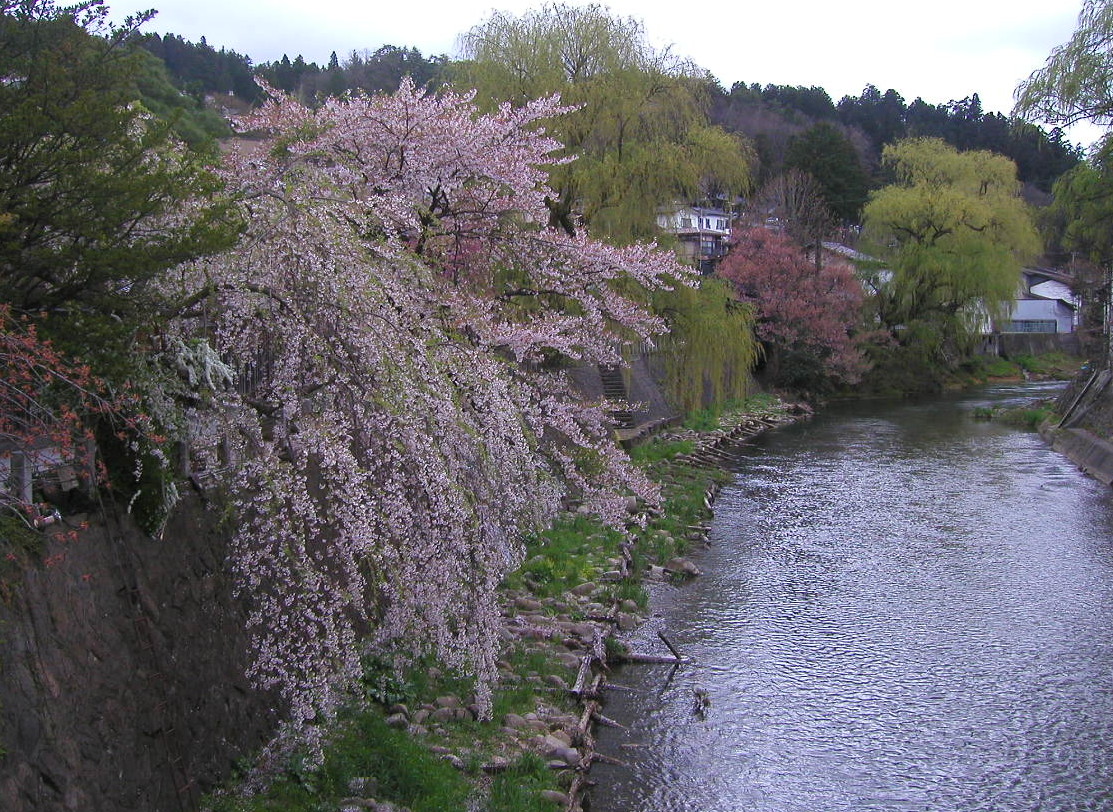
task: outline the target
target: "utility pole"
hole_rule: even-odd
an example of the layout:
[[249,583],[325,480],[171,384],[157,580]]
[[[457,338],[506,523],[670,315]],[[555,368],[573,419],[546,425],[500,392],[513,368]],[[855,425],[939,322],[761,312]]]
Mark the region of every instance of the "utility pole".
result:
[[1113,371],[1113,264],[1109,264],[1105,271],[1103,322],[1105,361],[1105,367]]

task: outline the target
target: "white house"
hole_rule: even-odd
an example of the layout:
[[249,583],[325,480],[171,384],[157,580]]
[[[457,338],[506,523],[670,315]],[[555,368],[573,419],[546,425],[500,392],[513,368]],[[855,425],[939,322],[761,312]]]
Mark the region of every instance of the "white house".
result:
[[1032,295],[1014,300],[1009,317],[1000,323],[1000,333],[1069,333],[1074,331],[1076,310],[1073,305],[1060,299],[1054,299]]
[[1024,269],[1022,288],[1007,317],[999,323],[999,333],[1072,333],[1077,325],[1078,303],[1063,274],[1037,269]]
[[675,208],[659,211],[657,215],[657,225],[663,231],[677,235],[680,242],[682,255],[693,261],[705,273],[710,273],[718,260],[727,253],[730,238],[733,216],[725,210],[709,207],[679,205]]

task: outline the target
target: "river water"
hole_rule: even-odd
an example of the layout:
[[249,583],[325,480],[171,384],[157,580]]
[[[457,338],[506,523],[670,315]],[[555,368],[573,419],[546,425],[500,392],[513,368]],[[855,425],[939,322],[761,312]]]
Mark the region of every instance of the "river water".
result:
[[[660,587],[652,597],[653,616],[631,639],[634,650],[668,654],[655,632],[662,631],[694,662],[683,667],[631,665],[611,677],[632,690],[610,692],[604,712],[630,730],[603,729],[598,748],[627,766],[595,765],[591,812],[979,812],[1113,810],[1113,495],[1031,434],[972,417],[976,406],[1027,401],[1041,392],[1015,385],[916,403],[858,403],[830,408],[813,420],[758,437],[716,504],[709,548],[693,556],[706,574],[681,587]],[[711,707],[697,712],[693,689],[707,691]]]

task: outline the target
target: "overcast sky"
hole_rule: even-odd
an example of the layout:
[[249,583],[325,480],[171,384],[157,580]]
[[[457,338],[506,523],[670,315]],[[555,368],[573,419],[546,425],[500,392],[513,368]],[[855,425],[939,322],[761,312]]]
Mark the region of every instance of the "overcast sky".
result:
[[[672,49],[713,73],[727,90],[736,81],[824,87],[836,103],[844,94],[858,95],[867,84],[896,89],[909,103],[919,96],[933,104],[980,94],[985,111],[1009,113],[1017,83],[1042,66],[1052,48],[1068,40],[1075,27],[1082,0],[933,0],[929,3],[886,0],[614,0],[603,3],[613,13],[642,20],[651,44]],[[194,42],[205,36],[212,47],[226,47],[261,62],[299,55],[323,66],[333,50],[343,59],[352,51],[374,50],[384,44],[417,48],[425,55],[456,55],[457,36],[485,20],[494,9],[517,14],[543,4],[532,0],[314,0],[153,0],[158,16],[143,29],[148,32],[179,34]],[[115,17],[150,6],[148,2],[132,7],[119,0],[108,0]],[[1071,131],[1072,140],[1081,142],[1096,137],[1093,129]],[[579,0],[569,0],[568,5],[589,5]]]

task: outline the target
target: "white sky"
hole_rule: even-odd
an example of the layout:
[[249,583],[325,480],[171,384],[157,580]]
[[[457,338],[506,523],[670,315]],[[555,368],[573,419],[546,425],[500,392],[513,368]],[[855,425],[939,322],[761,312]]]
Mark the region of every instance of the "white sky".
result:
[[[600,3],[616,14],[643,20],[651,45],[671,48],[714,74],[727,90],[736,81],[824,87],[836,103],[844,94],[858,95],[867,83],[897,90],[909,103],[917,97],[936,104],[978,93],[987,112],[1010,112],[1017,83],[1043,65],[1052,48],[1066,41],[1074,31],[1082,0],[934,0],[916,3],[901,0],[612,0]],[[261,62],[299,55],[323,66],[334,49],[342,59],[352,51],[374,50],[383,44],[417,48],[426,56],[456,53],[457,36],[485,20],[494,9],[516,13],[543,5],[539,0],[314,0],[154,0],[159,15],[143,29],[152,33],[176,33],[196,43],[203,35],[214,48],[226,47]],[[1079,127],[1070,132],[1073,141],[1088,144],[1100,131]],[[147,2],[134,7],[109,0],[115,18],[149,6]],[[588,5],[582,0],[565,0],[570,5]]]

